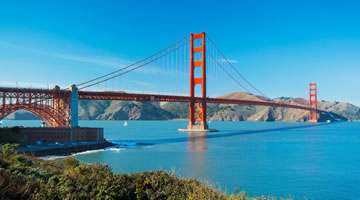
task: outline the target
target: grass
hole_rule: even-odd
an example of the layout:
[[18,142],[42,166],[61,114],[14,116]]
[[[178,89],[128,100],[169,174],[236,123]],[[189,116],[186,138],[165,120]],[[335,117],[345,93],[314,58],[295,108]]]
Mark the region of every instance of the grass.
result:
[[148,171],[139,173],[121,174],[113,174],[111,168],[106,164],[80,164],[79,161],[71,157],[54,160],[44,160],[26,155],[18,154],[14,151],[17,145],[9,144],[1,145],[0,158],[0,199],[88,199],[138,199],[145,200],[166,199],[173,200],[180,199],[195,200],[199,199],[214,200],[247,200],[254,199],[258,200],[273,199],[277,198],[257,197],[249,197],[244,191],[238,194],[228,195],[203,184],[196,180],[185,178],[179,178],[175,174],[162,171]]

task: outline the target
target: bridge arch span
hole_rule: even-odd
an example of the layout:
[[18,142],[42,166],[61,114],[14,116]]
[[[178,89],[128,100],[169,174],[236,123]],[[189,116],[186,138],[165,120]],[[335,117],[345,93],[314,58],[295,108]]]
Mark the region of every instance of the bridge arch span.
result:
[[71,127],[71,91],[67,90],[62,90],[57,86],[55,86],[54,89],[46,89],[12,88],[0,88],[0,120],[4,119],[8,115],[19,110],[25,110],[30,112],[34,114],[40,118],[48,127]]
[[0,110],[2,110],[2,112],[0,116],[0,120],[2,120],[8,116],[10,114],[20,110],[25,110],[32,113],[38,117],[45,123],[47,127],[66,127],[66,120],[62,119],[63,113],[56,113],[50,106],[44,105],[31,104],[27,105],[19,104],[7,104],[3,107],[0,107]]

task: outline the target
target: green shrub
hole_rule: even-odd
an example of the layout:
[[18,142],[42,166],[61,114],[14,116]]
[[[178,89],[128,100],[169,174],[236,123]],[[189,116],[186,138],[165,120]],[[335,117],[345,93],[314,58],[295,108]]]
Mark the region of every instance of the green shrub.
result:
[[104,164],[103,165],[96,163],[91,165],[85,164],[81,164],[75,159],[70,157],[53,161],[48,161],[24,155],[17,154],[13,151],[16,145],[4,145],[1,147],[0,168],[0,199],[80,199],[78,200],[87,199],[124,199],[159,200],[166,199],[170,200],[181,199],[196,200],[194,199],[219,200],[225,199],[236,200],[242,200],[255,199],[260,200],[273,198],[258,197],[250,198],[244,193],[235,194],[229,196],[216,190],[212,189],[196,180],[181,178],[164,171],[150,171],[137,173],[123,174],[113,174],[111,168]]
[[20,145],[17,144],[5,144],[0,146],[1,150],[1,154],[3,157],[7,157],[11,155],[14,155],[15,153],[16,148]]
[[9,163],[5,161],[0,158],[0,168],[7,168],[10,164]]
[[18,162],[15,164],[20,165],[25,167],[26,166],[30,166],[32,165],[32,161],[31,160],[26,158],[25,156],[21,155],[15,155],[14,159]]

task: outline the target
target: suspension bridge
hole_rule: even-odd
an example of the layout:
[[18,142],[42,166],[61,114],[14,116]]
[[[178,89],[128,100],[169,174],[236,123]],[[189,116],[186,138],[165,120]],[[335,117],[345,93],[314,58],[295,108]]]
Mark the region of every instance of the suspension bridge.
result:
[[4,119],[7,115],[18,110],[27,110],[38,116],[48,127],[78,127],[78,100],[113,100],[146,102],[183,102],[189,104],[189,123],[186,131],[209,131],[206,112],[208,103],[221,104],[235,104],[290,108],[309,111],[309,121],[317,122],[319,112],[326,112],[317,108],[316,83],[310,83],[309,105],[293,104],[272,101],[268,99],[254,100],[247,100],[231,99],[220,97],[226,88],[240,88],[249,93],[256,93],[265,97],[267,96],[252,84],[233,66],[232,61],[227,59],[210,38],[204,33],[191,34],[150,56],[129,65],[120,68],[112,72],[81,83],[71,85],[70,89],[60,89],[59,85],[51,89],[16,88],[0,87],[0,120]]

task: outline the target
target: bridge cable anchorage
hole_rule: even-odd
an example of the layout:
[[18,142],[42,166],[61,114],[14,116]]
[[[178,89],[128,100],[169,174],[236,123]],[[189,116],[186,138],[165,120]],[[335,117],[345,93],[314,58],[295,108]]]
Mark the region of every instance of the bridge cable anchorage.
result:
[[186,36],[180,40],[161,50],[152,55],[138,61],[134,63],[119,69],[107,74],[101,76],[78,84],[75,85],[78,87],[86,84],[100,79],[111,75],[116,73],[133,66],[138,64],[144,61],[161,53],[169,49],[189,37],[189,35]]
[[80,88],[78,89],[80,90],[90,87],[94,85],[96,85],[100,83],[105,82],[109,80],[123,75],[140,68],[159,59],[177,50],[183,46],[185,46],[186,43],[185,43],[180,46],[168,52],[167,53],[160,56],[149,61],[134,68],[130,69],[129,70],[116,75],[112,76],[108,78],[91,84]]
[[212,41],[208,35],[206,35],[208,40],[210,41],[215,48],[220,54],[223,58],[234,70],[246,83],[260,94],[265,97],[269,99],[270,99],[270,98],[259,90],[253,85],[238,71],[224,55],[217,47],[213,41]]

